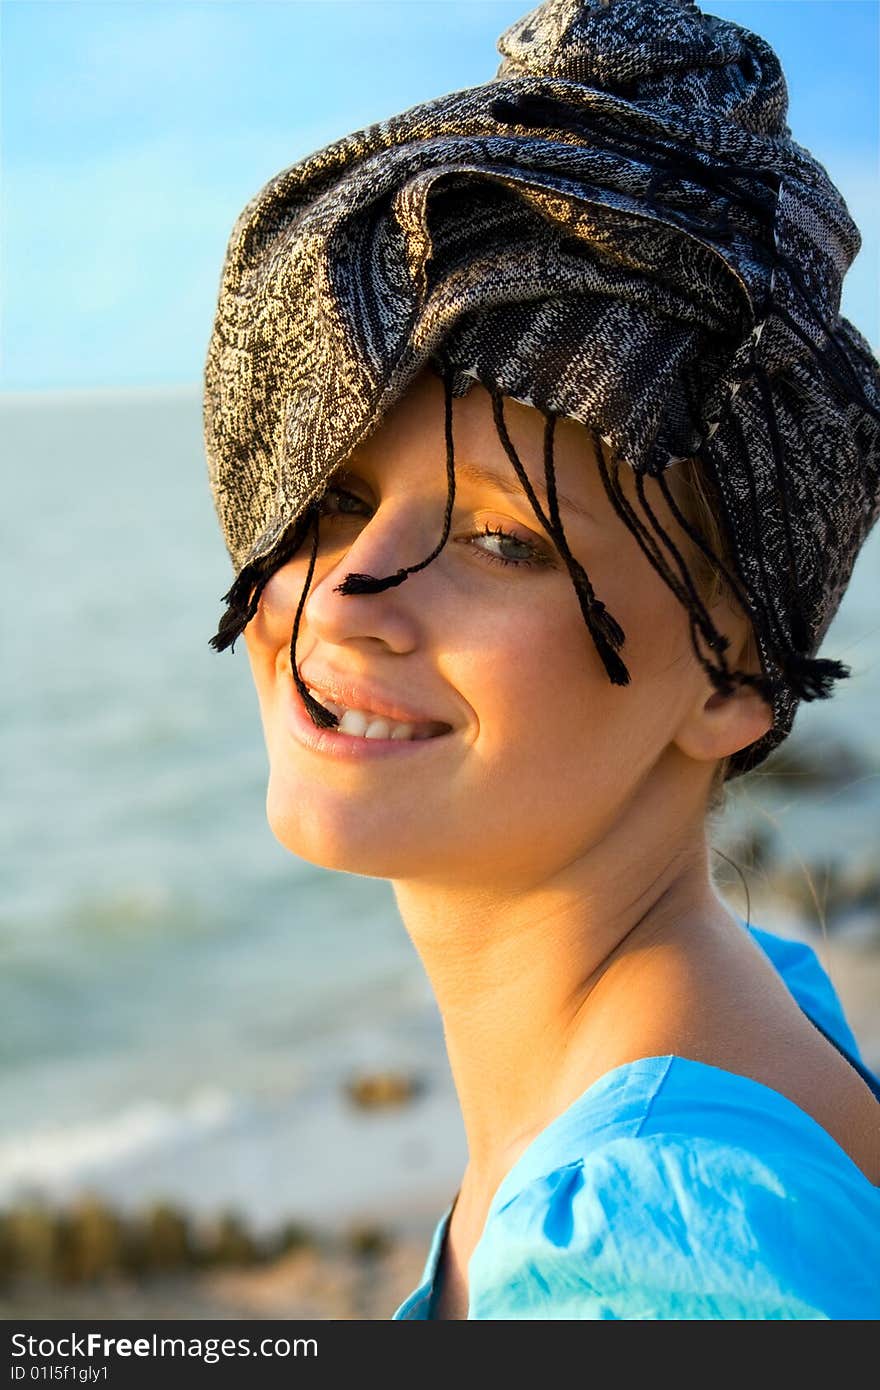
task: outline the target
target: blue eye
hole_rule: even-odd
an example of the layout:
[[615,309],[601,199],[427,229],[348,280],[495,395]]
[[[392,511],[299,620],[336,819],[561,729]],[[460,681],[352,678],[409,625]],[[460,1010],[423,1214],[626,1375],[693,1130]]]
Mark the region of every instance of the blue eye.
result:
[[479,529],[479,535],[496,538],[499,542],[511,544],[526,552],[517,557],[512,557],[493,552],[478,546],[477,550],[490,562],[508,565],[529,566],[553,563],[536,545],[500,528],[493,528],[487,523]]

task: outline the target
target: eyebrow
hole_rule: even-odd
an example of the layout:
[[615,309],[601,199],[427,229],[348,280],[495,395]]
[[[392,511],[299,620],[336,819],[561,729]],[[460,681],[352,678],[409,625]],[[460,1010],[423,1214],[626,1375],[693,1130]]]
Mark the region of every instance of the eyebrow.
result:
[[[469,460],[455,458],[455,473],[473,482],[492,486],[503,492],[529,500],[524,488],[516,475],[497,471],[484,464]],[[591,522],[595,522],[595,516],[586,507],[568,497],[557,488],[556,495],[560,508],[564,506],[573,514]],[[549,516],[549,501],[544,483],[530,478],[532,489],[545,504]]]
[[[519,479],[512,471],[508,473],[473,460],[455,457],[455,475],[474,483],[490,486],[509,495],[519,497],[531,503]],[[575,515],[589,522],[596,523],[595,515],[581,503],[575,501],[556,488],[557,503]],[[549,517],[549,501],[544,483],[530,478],[531,487],[544,503]],[[353,465],[344,463],[339,465],[332,475],[341,482],[352,475]]]

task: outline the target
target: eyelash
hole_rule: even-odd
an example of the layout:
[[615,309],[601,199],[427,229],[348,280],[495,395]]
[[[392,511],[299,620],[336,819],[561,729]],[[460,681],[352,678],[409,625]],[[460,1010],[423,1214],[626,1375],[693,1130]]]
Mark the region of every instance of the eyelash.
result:
[[[550,558],[544,555],[538,547],[531,542],[501,528],[492,527],[488,522],[477,528],[477,534],[483,536],[494,536],[528,548],[531,553],[529,558],[511,559],[478,547],[474,547],[489,563],[526,568],[552,564]],[[332,494],[350,498],[365,505],[362,499],[345,489],[338,487],[329,487],[321,499],[322,515],[351,515],[351,513],[327,513],[323,511],[323,503]]]
[[485,557],[490,563],[497,563],[507,566],[530,567],[550,563],[532,543],[500,528],[494,528],[487,523],[483,526],[478,528],[478,534],[485,536],[494,536],[511,541],[518,545],[527,547],[530,552],[530,558],[514,560],[486,550],[479,549],[479,553]]

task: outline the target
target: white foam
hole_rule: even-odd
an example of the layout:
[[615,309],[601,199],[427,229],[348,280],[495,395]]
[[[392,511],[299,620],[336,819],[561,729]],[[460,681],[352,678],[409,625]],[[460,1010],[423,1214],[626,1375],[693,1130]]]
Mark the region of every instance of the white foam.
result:
[[201,1087],[181,1105],[176,1107],[148,1097],[99,1120],[81,1124],[41,1127],[0,1142],[0,1200],[8,1200],[23,1188],[53,1192],[110,1169],[122,1161],[141,1157],[217,1131],[227,1125],[237,1109],[233,1097],[217,1087]]

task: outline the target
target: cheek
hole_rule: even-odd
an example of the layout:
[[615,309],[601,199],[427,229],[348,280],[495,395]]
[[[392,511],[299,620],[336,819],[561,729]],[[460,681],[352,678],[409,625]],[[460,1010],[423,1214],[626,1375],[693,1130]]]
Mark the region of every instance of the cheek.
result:
[[634,592],[626,593],[626,576],[617,575],[617,582],[602,588],[603,600],[626,632],[621,654],[631,677],[626,687],[612,684],[587,627],[575,592],[561,592],[525,613],[521,609],[494,631],[490,645],[491,659],[482,663],[478,688],[464,691],[479,716],[480,730],[475,750],[509,789],[514,782],[542,804],[554,804],[617,783],[629,773],[637,776],[668,741],[681,702],[682,676],[689,654],[686,619],[674,596],[649,587],[640,609]]
[[[254,682],[264,719],[276,697],[280,670],[290,671],[290,644],[294,619],[305,579],[306,567],[302,562],[292,562],[277,571],[262,590],[258,611],[245,629],[243,635]],[[305,623],[301,621],[297,660],[303,660]]]
[[253,681],[263,716],[267,714],[270,702],[273,698],[277,680],[276,664],[277,660],[277,648],[273,648],[264,639],[259,631],[260,617],[259,613],[244,630],[243,637]]
[[487,769],[491,767],[508,786],[511,782],[530,783],[533,797],[553,796],[561,778],[568,786],[578,781],[590,763],[597,772],[601,767],[604,746],[625,716],[624,706],[614,698],[621,688],[611,686],[583,619],[576,595],[563,592],[525,614],[521,609],[494,631],[490,647],[491,659],[482,662],[477,686],[463,690],[479,717],[479,736],[474,747]]
[[272,659],[280,648],[289,645],[294,620],[304,584],[307,567],[301,560],[282,566],[270,579],[262,591],[258,611],[245,630],[245,635],[249,648],[255,655],[261,652],[272,655]]

